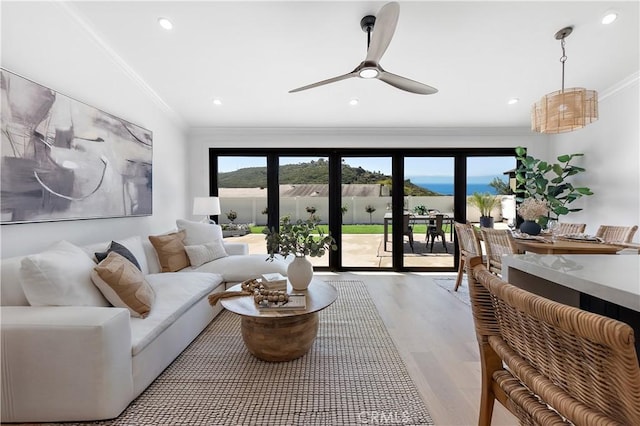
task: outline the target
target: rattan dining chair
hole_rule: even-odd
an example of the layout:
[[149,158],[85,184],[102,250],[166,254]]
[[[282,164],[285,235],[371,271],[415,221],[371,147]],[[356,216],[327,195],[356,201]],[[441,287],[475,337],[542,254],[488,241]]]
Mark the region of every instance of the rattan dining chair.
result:
[[638,228],[638,225],[630,226],[619,226],[601,225],[598,229],[596,233],[596,237],[600,237],[607,243],[619,242],[624,243],[630,243]]
[[466,264],[470,258],[482,255],[481,245],[473,225],[469,223],[464,223],[454,222],[455,231],[460,252],[458,270],[454,291],[457,291],[462,281],[462,277],[465,272],[465,268]]
[[489,273],[480,257],[468,261],[468,276],[471,302],[477,339],[480,351],[482,386],[478,426],[490,425],[495,401],[499,402],[518,418],[521,425],[640,425],[640,369],[634,345],[634,330],[625,323],[549,300],[516,287]]
[[487,268],[492,272],[500,276],[502,272],[502,256],[508,254],[516,254],[518,251],[510,230],[506,229],[480,228],[485,247]]
[[557,235],[575,234],[579,234],[584,233],[586,227],[586,223],[578,223],[558,222],[553,232]]

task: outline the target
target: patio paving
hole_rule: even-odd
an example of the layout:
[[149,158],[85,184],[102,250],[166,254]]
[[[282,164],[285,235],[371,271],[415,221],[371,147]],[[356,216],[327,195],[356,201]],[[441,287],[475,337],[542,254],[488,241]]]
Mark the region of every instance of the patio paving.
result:
[[[344,234],[342,237],[343,267],[392,267],[391,251],[383,251],[383,234]],[[441,241],[437,240],[434,244],[434,253],[430,253],[422,235],[414,235],[414,252],[412,253],[407,240],[405,238],[405,255],[404,264],[408,267],[454,267],[453,252],[453,244],[449,239],[449,234],[447,234],[447,246],[449,254],[445,253]],[[264,234],[248,234],[240,237],[227,237],[224,241],[248,243],[249,253],[254,254],[264,253],[267,258]],[[315,266],[328,266],[327,254],[323,258],[312,257],[308,258]],[[391,250],[391,241],[388,241],[388,249]]]

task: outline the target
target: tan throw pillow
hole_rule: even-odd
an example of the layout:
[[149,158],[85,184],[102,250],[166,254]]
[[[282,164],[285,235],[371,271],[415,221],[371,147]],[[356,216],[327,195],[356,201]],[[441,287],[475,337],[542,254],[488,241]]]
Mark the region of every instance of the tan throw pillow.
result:
[[95,267],[91,275],[91,279],[105,297],[113,306],[127,308],[130,312],[131,316],[141,318],[146,318],[150,311],[156,295],[150,285],[146,282],[142,273],[136,266],[124,257],[116,252],[109,252],[106,258]]
[[185,249],[184,241],[186,232],[183,230],[178,232],[159,236],[149,236],[149,239],[155,249],[163,272],[175,272],[189,266],[190,264]]

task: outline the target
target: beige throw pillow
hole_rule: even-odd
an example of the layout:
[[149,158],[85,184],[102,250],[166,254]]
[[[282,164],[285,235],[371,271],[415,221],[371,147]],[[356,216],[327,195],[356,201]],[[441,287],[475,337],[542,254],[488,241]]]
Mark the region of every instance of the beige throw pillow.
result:
[[184,241],[186,232],[183,230],[178,232],[164,235],[154,236],[149,236],[149,240],[154,247],[156,251],[162,272],[175,272],[189,266],[190,264],[185,249]]
[[185,250],[188,256],[191,266],[197,267],[207,262],[224,257],[229,256],[220,240],[216,240],[206,244],[185,246]]
[[141,318],[146,318],[150,311],[155,298],[155,295],[150,285],[146,282],[142,273],[136,266],[124,257],[116,252],[109,252],[106,258],[95,267],[91,275],[91,279],[105,297],[113,306],[127,308],[130,312],[131,316]]

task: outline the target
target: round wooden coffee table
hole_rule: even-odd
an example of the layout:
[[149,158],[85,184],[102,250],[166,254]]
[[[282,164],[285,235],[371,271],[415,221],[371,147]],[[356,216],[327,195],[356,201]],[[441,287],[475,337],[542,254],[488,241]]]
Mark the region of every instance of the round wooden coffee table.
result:
[[[316,338],[319,324],[318,312],[332,304],[337,298],[337,290],[331,285],[318,279],[314,278],[306,291],[295,291],[288,285],[288,293],[306,293],[306,309],[287,311],[262,311],[257,308],[251,296],[245,296],[226,298],[220,300],[223,307],[241,316],[241,330],[244,343],[251,354],[264,361],[277,362],[288,361],[298,358],[307,353]],[[241,291],[240,283],[226,290],[229,291]]]

